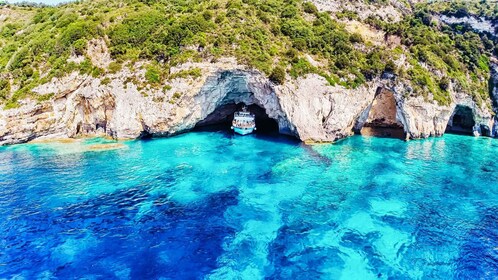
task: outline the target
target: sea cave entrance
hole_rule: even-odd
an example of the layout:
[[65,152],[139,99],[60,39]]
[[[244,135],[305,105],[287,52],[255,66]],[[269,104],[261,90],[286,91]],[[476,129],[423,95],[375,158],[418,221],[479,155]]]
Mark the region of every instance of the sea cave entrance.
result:
[[360,119],[355,127],[355,131],[357,134],[381,137],[387,137],[392,138],[405,139],[406,134],[405,133],[402,122],[398,118],[396,100],[392,91],[385,88],[378,88],[375,99],[369,108],[365,112],[362,119]]
[[474,130],[475,122],[473,110],[469,107],[464,105],[457,105],[454,110],[453,114],[450,118],[446,129],[446,133],[462,134],[467,135],[472,135]]
[[194,126],[194,130],[219,130],[232,131],[231,128],[234,113],[241,110],[245,105],[251,113],[255,115],[256,129],[256,134],[283,134],[295,137],[296,135],[292,129],[286,115],[280,106],[280,101],[275,92],[273,84],[265,77],[258,72],[239,70],[228,70],[220,72],[213,76],[209,77],[199,95],[196,96],[196,101],[199,105],[200,117]]
[[215,109],[216,110],[207,116],[207,117],[196,124],[195,130],[230,130],[233,118],[235,112],[241,110],[243,106],[246,106],[250,112],[254,114],[257,128],[257,133],[274,134],[279,134],[279,127],[277,121],[269,117],[266,112],[265,109],[255,104],[248,105],[244,103],[230,103],[228,104],[221,105]]

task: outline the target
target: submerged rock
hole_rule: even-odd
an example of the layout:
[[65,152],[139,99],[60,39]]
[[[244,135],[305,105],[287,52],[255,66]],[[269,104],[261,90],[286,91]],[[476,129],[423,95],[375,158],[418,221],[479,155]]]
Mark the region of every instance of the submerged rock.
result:
[[100,151],[113,150],[126,148],[127,146],[121,143],[107,143],[103,144],[97,144],[89,145],[87,148],[92,151]]

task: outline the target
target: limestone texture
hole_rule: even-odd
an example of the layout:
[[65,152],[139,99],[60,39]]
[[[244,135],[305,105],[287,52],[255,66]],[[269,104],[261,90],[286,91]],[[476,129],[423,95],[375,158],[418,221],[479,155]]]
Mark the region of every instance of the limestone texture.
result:
[[[53,80],[34,89],[37,95],[54,94],[48,101],[25,100],[19,108],[0,111],[0,145],[21,143],[33,140],[76,138],[81,137],[106,136],[118,139],[140,138],[145,135],[158,137],[174,135],[190,130],[221,106],[235,104],[257,105],[263,109],[268,117],[275,120],[281,133],[291,135],[305,142],[331,142],[348,136],[359,130],[368,122],[375,124],[374,119],[384,119],[403,128],[407,139],[413,139],[443,135],[457,105],[471,108],[476,125],[473,130],[476,135],[495,136],[497,127],[492,109],[485,106],[478,106],[469,95],[450,86],[452,101],[448,106],[442,106],[433,101],[411,96],[412,90],[408,83],[385,74],[383,79],[376,79],[352,90],[338,85],[332,87],[322,76],[311,74],[295,79],[288,77],[282,85],[273,84],[265,74],[237,63],[234,58],[224,58],[214,62],[186,63],[171,69],[172,73],[197,68],[201,70],[201,76],[180,76],[159,86],[138,86],[134,81],[145,83],[144,71],[138,64],[133,68],[142,70],[133,71],[126,67],[114,74],[106,74],[107,83],[100,78],[72,73],[62,78]],[[498,84],[497,66],[493,65],[492,84]],[[386,100],[378,99],[379,93],[389,93],[390,105]],[[99,51],[104,51],[98,42],[93,42]],[[492,94],[497,101],[498,90],[494,88]],[[103,59],[98,63],[107,64],[108,60]],[[380,102],[385,106],[374,106]]]

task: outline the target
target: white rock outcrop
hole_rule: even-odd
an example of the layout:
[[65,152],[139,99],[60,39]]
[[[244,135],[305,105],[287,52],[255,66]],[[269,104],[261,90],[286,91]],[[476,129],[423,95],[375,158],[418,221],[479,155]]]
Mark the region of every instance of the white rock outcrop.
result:
[[161,86],[153,87],[149,85],[143,86],[145,70],[132,71],[127,67],[115,74],[107,74],[105,80],[73,73],[61,79],[55,79],[34,89],[38,95],[53,94],[52,99],[40,103],[28,100],[19,108],[0,111],[0,145],[26,142],[38,138],[69,138],[83,136],[109,136],[115,138],[137,138],[145,135],[168,136],[190,130],[221,106],[228,104],[244,103],[248,105],[254,104],[264,109],[267,115],[277,122],[281,133],[293,135],[303,141],[316,142],[332,141],[351,135],[362,119],[366,120],[379,88],[392,91],[395,97],[397,121],[402,124],[408,138],[419,138],[442,135],[452,115],[456,105],[470,106],[475,114],[476,132],[480,132],[485,125],[492,130],[494,124],[492,112],[484,107],[478,107],[468,95],[451,90],[453,101],[450,106],[440,106],[421,97],[410,97],[411,89],[405,83],[391,79],[380,79],[369,82],[355,89],[348,89],[341,86],[330,86],[322,76],[312,74],[296,79],[289,79],[282,85],[275,85],[262,73],[238,64],[235,59],[226,58],[214,63],[187,63],[170,70],[175,73],[194,68],[200,69],[201,76],[180,76]]

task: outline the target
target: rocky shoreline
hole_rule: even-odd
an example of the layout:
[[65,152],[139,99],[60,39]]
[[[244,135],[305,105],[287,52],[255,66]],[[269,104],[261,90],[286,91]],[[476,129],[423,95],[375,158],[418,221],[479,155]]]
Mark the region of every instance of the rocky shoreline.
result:
[[[341,86],[330,86],[326,80],[319,75],[311,74],[295,79],[287,78],[283,85],[275,85],[262,73],[238,64],[234,58],[224,58],[215,63],[187,63],[171,70],[178,72],[194,68],[201,69],[201,77],[181,77],[170,81],[168,90],[149,86],[141,88],[129,80],[138,79],[144,74],[126,69],[108,76],[110,83],[106,84],[100,79],[73,73],[61,79],[55,79],[34,89],[38,95],[53,94],[53,98],[43,102],[28,100],[19,108],[0,111],[0,145],[23,143],[40,138],[71,138],[85,136],[106,136],[118,139],[132,139],[146,136],[163,137],[189,131],[223,105],[244,103],[248,105],[254,104],[264,109],[267,116],[277,122],[280,133],[291,135],[306,143],[319,142],[331,142],[351,135],[356,131],[360,131],[365,124],[371,127],[402,127],[406,139],[416,139],[442,135],[454,118],[457,106],[468,108],[474,123],[470,132],[476,135],[495,136],[498,127],[492,110],[476,104],[469,95],[454,89],[451,85],[449,90],[453,101],[449,106],[442,106],[433,101],[427,101],[422,96],[410,97],[411,87],[406,83],[388,75],[369,82],[355,89],[348,89]],[[493,65],[491,84],[498,84],[497,66]],[[380,100],[384,94],[391,94],[392,105]],[[495,107],[498,99],[498,90],[494,87],[492,93]],[[380,103],[375,108],[374,119],[369,118],[374,103]]]

